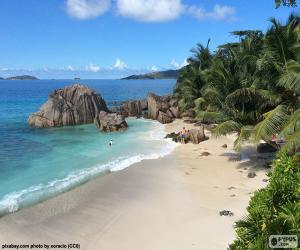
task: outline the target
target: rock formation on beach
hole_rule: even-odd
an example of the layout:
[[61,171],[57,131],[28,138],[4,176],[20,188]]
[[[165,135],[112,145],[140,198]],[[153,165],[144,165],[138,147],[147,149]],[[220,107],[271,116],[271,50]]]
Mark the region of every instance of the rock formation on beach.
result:
[[[196,128],[188,130],[188,131],[185,138],[185,143],[189,143],[190,142],[194,144],[199,144],[199,143],[208,139],[209,139],[205,134],[203,125],[199,128]],[[180,134],[181,133],[177,133],[173,132],[171,133],[166,135],[165,138],[169,138],[176,142],[176,143],[181,141]]]
[[150,119],[157,120],[163,124],[172,122],[174,118],[178,118],[179,116],[179,109],[176,102],[172,99],[171,100],[171,96],[158,96],[152,93],[150,93],[147,98],[148,106],[148,118]]
[[125,120],[124,116],[121,115],[116,113],[109,113],[104,111],[100,111],[100,113],[95,117],[94,122],[97,127],[100,131],[106,132],[119,131],[124,131],[128,126]]
[[55,127],[93,123],[96,116],[101,111],[108,111],[108,109],[105,102],[102,98],[100,94],[98,94],[93,90],[86,86],[79,84],[74,84],[74,85],[59,89],[50,94],[48,101],[42,105],[39,111],[31,114],[28,120],[29,125],[39,128],[48,127]]
[[136,117],[142,117],[150,119],[157,120],[163,124],[172,122],[175,118],[179,118],[180,116],[179,108],[176,100],[175,100],[170,96],[159,96],[152,93],[148,93],[147,99],[139,100],[131,100],[123,102],[122,105],[118,106],[112,107],[112,111],[125,116]]
[[201,127],[201,129],[193,129],[189,130],[188,135],[189,140],[193,143],[196,144],[198,144],[203,141],[207,140],[207,136],[206,138],[204,131],[204,127]]

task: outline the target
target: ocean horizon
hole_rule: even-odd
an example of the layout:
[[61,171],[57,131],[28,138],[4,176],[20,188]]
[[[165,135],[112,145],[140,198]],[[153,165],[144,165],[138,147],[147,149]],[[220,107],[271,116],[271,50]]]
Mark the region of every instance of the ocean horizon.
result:
[[[176,80],[70,80],[0,80],[0,183],[0,216],[16,211],[24,207],[32,205],[69,190],[97,176],[111,172],[121,170],[145,159],[155,159],[170,153],[175,147],[173,143],[164,139],[164,127],[156,121],[142,119],[128,118],[129,129],[124,132],[103,133],[99,132],[94,124],[56,128],[47,128],[41,129],[31,128],[27,123],[28,116],[33,112],[37,111],[42,104],[47,101],[49,94],[55,89],[61,88],[79,82],[90,87],[100,93],[110,107],[117,103],[131,99],[142,99],[146,97],[147,93],[152,92],[161,95],[171,94]],[[114,143],[110,148],[108,142],[111,138]]]

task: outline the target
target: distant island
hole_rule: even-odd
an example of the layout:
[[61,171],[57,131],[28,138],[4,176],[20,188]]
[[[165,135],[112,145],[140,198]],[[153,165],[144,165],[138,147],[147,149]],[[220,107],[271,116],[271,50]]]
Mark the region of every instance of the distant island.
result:
[[131,80],[148,79],[177,79],[178,77],[178,70],[167,70],[165,71],[153,72],[145,74],[137,75],[133,75],[120,79],[123,80]]
[[19,76],[16,76],[5,78],[0,77],[0,80],[39,80],[37,77],[28,75],[23,75]]

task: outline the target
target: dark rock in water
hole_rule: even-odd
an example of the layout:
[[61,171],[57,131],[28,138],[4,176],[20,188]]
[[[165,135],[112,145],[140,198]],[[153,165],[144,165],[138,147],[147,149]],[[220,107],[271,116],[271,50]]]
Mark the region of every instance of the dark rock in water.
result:
[[44,104],[43,104],[38,112],[31,114],[28,120],[29,125],[40,128],[47,127],[55,127],[93,123],[95,116],[101,111],[108,111],[106,104],[102,97],[93,90],[86,86],[78,84],[74,84],[74,85],[60,89],[54,91],[49,97],[48,101]]
[[166,139],[171,138],[172,140],[172,141],[176,142],[176,143],[180,141],[179,133],[172,132],[172,133],[166,135],[165,138]]
[[193,129],[189,130],[188,135],[188,137],[189,141],[190,141],[195,144],[199,144],[199,143],[208,139],[205,135],[204,130],[204,129],[202,126],[201,129]]
[[125,120],[124,116],[121,115],[116,113],[108,113],[104,111],[100,111],[100,113],[95,117],[94,122],[97,127],[100,131],[108,132],[117,131],[125,131],[128,126]]
[[277,150],[276,148],[267,143],[260,143],[257,147],[257,152],[260,153],[267,153],[276,152]]
[[219,212],[219,215],[222,216],[233,216],[234,214],[234,213],[228,210],[223,210]]
[[256,175],[256,173],[254,172],[249,172],[247,176],[249,178],[254,178]]
[[227,144],[223,144],[225,145],[222,145],[222,148],[227,148]]
[[212,154],[208,152],[207,152],[203,152],[202,151],[201,156],[208,156]]
[[171,133],[166,135],[165,138],[165,139],[172,138],[172,139],[178,136],[177,135],[175,132],[173,132]]

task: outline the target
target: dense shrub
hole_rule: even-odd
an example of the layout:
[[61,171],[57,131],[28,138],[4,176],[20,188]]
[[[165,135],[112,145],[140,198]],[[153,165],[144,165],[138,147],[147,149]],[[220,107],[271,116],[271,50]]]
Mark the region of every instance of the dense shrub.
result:
[[248,215],[244,218],[236,223],[236,227],[237,239],[229,246],[228,250],[260,250],[269,249],[268,243],[270,235],[297,235],[300,240],[300,166],[299,157],[300,155],[288,156],[284,153],[281,153],[273,163],[273,168],[269,175],[270,179],[267,187],[257,191],[251,199],[248,208],[247,207]]

